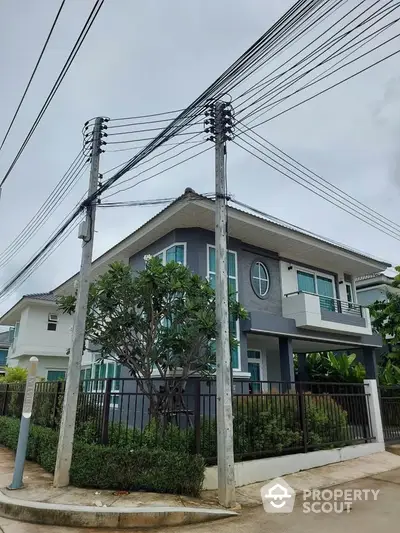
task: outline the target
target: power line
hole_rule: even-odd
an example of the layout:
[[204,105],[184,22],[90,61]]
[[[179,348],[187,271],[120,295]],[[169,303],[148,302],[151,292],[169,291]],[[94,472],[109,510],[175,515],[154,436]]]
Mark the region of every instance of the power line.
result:
[[[164,125],[156,128],[149,128],[133,130],[120,132],[115,132],[107,133],[108,138],[110,136],[123,135],[140,133],[144,132],[155,131],[159,131],[164,129]],[[201,122],[197,122],[192,125],[196,125],[201,124]]]
[[[292,171],[282,164],[278,162],[283,168],[288,169],[290,173],[284,171],[279,168],[265,159],[266,158],[276,162],[275,160],[249,142],[244,139],[241,139],[252,148],[261,153],[264,157],[258,155],[236,141],[232,141],[241,148],[283,175],[327,201],[333,205],[340,208],[340,209],[383,233],[400,241],[400,234],[393,231],[376,222],[372,219],[362,218],[362,213],[357,213],[348,206],[344,204],[339,200],[318,187],[312,188],[312,183],[307,185],[304,179],[295,172]],[[328,198],[330,197],[334,200]]]
[[[159,123],[171,122],[173,119],[173,117],[168,119],[163,119],[144,121],[139,121],[131,122],[115,125],[108,125],[107,123],[107,128],[105,129],[113,129],[131,126],[141,125],[145,125]],[[165,127],[164,125],[161,129]],[[114,119],[110,119],[110,121],[112,120]]]
[[0,291],[0,301],[5,299],[10,294],[20,287],[32,274],[36,270],[53,254],[79,224],[83,218],[81,216],[67,228],[61,234],[45,251],[42,251],[34,257],[27,268],[22,269],[18,275],[10,280]]
[[[286,49],[290,48],[293,44],[313,30],[325,20],[329,16],[331,16],[349,0],[338,0],[338,2],[332,7],[327,10],[324,14],[319,16],[316,20],[311,22],[308,27],[295,37],[289,45],[290,46],[283,47],[276,53],[274,53],[274,59],[281,55]],[[286,65],[293,59],[298,56],[306,49],[318,40],[318,39],[327,32],[323,32],[299,51],[294,54],[288,59],[281,64],[252,86],[247,89],[234,100],[237,102],[242,98],[266,83],[264,80],[268,79],[276,72]],[[342,17],[328,29],[330,29],[363,3],[366,0],[361,0],[360,3]]]
[[52,214],[71,191],[78,181],[87,167],[87,162],[85,162],[82,152],[79,152],[77,156],[66,172],[59,181],[45,201],[39,209],[24,228],[10,244],[6,248],[0,255],[0,267],[3,267],[11,261],[16,254],[39,230],[46,222]]
[[133,116],[127,117],[114,118],[110,119],[110,122],[116,121],[133,120],[157,116],[163,116],[169,114],[176,114],[181,112],[185,110],[185,108],[181,108],[183,109],[174,110],[163,112],[150,114]]
[[[199,141],[196,145],[186,148],[177,153],[172,155],[145,169],[139,173],[134,176],[137,177],[142,174],[147,172],[168,161],[175,158],[184,153],[205,143],[205,141]],[[121,185],[130,181],[133,178],[128,178],[110,187],[110,191],[117,186]],[[136,168],[145,164],[147,164],[152,160],[166,152],[162,152],[161,154],[155,156],[149,161],[143,162],[135,167]]]
[[[149,138],[137,138],[128,140],[118,141],[107,141],[106,143],[107,145],[122,144],[134,142],[138,142],[148,140],[152,140],[153,138],[151,137],[147,137]],[[196,134],[201,134],[205,132],[203,131],[199,131],[195,132],[191,131],[189,132],[184,132],[173,134],[172,133],[172,137]]]
[[[170,197],[168,198],[164,198],[141,200],[128,201],[114,202],[103,202],[97,206],[103,208],[130,207],[159,205],[168,204],[177,200],[180,197]],[[207,198],[211,198],[215,197],[215,193],[209,193],[198,193],[202,196]]]
[[43,56],[51,37],[60,15],[63,8],[66,0],[62,0],[62,1],[51,27],[36,64],[30,77],[26,87],[19,103],[10,123],[3,139],[0,146],[0,150],[2,149],[5,143],[12,128],[29,89]]
[[[320,184],[325,188],[320,190],[326,191],[326,185],[342,200],[344,200],[357,209],[361,210],[361,212],[366,213],[368,217],[376,217],[380,218],[382,223],[391,226],[392,229],[400,233],[400,224],[396,223],[372,208],[362,202],[342,189],[304,165],[281,149],[256,132],[251,132],[264,142],[262,143],[247,132],[240,130],[241,133],[246,135],[252,140],[290,166],[303,173],[308,178],[314,181],[318,179],[317,184]],[[263,143],[273,147],[276,152],[266,147]],[[248,128],[243,124],[247,130],[251,130]]]
[[[365,40],[369,41],[388,29],[400,20],[400,17],[388,23],[386,26],[385,26],[366,36],[359,41],[346,48],[349,43],[347,43],[316,65],[301,74],[293,80],[289,79],[295,75],[293,74],[285,80],[256,100],[244,108],[240,109],[239,113],[243,113],[248,108],[258,104],[261,100],[265,99],[274,92],[279,91],[272,97],[275,98],[300,79],[337,56],[345,53],[352,48],[356,47]],[[260,111],[268,107],[273,107],[295,94],[319,82],[356,61],[362,58],[395,39],[399,36],[397,35],[387,40],[334,70],[329,74],[316,76],[314,79],[295,91],[275,102],[271,100],[243,118],[248,118],[254,114],[259,114]],[[350,41],[350,43],[378,22],[389,14],[389,12],[379,20],[375,22],[365,29]],[[287,81],[286,88],[278,86]],[[399,8],[400,6],[396,6],[392,11]],[[357,49],[361,47],[359,45]],[[309,62],[310,63],[315,59]]]
[[[136,146],[127,148],[107,150],[107,153],[122,152],[128,151],[132,152],[133,151],[147,146],[147,144],[144,144]],[[182,144],[195,144],[199,141],[195,141],[185,140],[185,141],[174,143],[166,143],[162,145],[164,146],[178,146]],[[126,160],[122,163],[114,168],[118,168],[126,164]],[[141,165],[136,165],[135,168],[136,168]],[[198,134],[194,135],[198,137]],[[106,175],[106,172],[102,173]]]
[[[257,89],[256,93],[243,102],[241,105],[243,105],[252,98],[264,88],[271,84],[306,61],[310,64],[317,52],[324,53],[326,47],[332,48],[338,42],[348,36],[348,34],[355,30],[357,27],[354,28],[340,36],[341,32],[349,26],[363,14],[369,10],[381,0],[376,0],[375,3],[370,6],[331,36],[327,38],[327,40],[318,46],[307,55],[298,60],[298,62],[288,68],[286,71],[282,72],[271,79],[272,74],[273,74],[297,57],[300,57],[301,53],[314,44],[322,37],[325,37],[331,29],[337,25],[352,13],[366,1],[363,0],[347,12],[330,26],[329,28],[317,36],[314,40],[310,42],[299,51],[294,54],[281,65],[277,67],[271,72],[264,77],[252,87],[239,96],[239,99],[249,93]],[[360,25],[365,24],[365,20],[360,23]]]
[[74,45],[72,50],[65,63],[44,104],[41,109],[30,130],[20,148],[12,163],[0,183],[0,187],[4,184],[23,152],[25,148],[36,129],[57,91],[82,45],[100,10],[105,0],[97,0],[84,25],[79,36]]
[[[146,160],[139,164],[135,166],[135,170],[136,169],[144,165],[149,164],[153,160],[171,151],[176,147],[183,145],[192,144],[197,145],[202,143],[204,141],[198,142],[200,141],[190,140],[199,136],[199,134],[194,134],[189,140],[185,140],[177,143],[167,143],[162,146],[171,146],[169,148],[159,153],[160,154],[153,155],[153,157],[148,160]],[[125,161],[102,173],[102,177],[103,176],[123,166],[126,162]],[[133,150],[133,148],[128,149],[124,149],[120,151],[127,150]],[[170,159],[168,157],[165,161]],[[113,151],[119,151],[118,149]]]
[[[115,192],[104,197],[105,199],[113,196],[119,193],[133,188],[140,184],[166,172],[171,169],[176,167],[200,155],[214,147],[210,146],[205,149],[170,166],[148,177],[142,179],[130,186],[119,190]],[[142,171],[142,172],[129,179],[133,179],[144,173],[146,171]]]
[[310,2],[306,0],[298,0],[294,6],[282,17],[257,41],[212,84],[195,100],[188,106],[158,135],[144,148],[126,163],[115,175],[111,176],[87,202],[90,203],[109,188],[125,174],[157,148],[166,142],[189,125],[193,118],[201,115],[211,100],[217,98],[223,91],[228,92],[235,80],[239,84],[250,75],[249,70],[258,68],[257,65],[265,52],[275,42],[286,37],[288,31],[301,23],[305,16],[319,9],[320,2]]
[[[296,108],[305,103],[312,100],[318,96],[325,93],[334,88],[371,69],[372,68],[400,53],[400,49],[380,59],[352,74],[341,80],[305,99],[260,122],[259,122],[252,127],[256,128],[286,113],[291,110]],[[396,34],[395,36],[382,43],[373,49],[361,55],[349,62],[343,65],[337,69],[313,82],[302,87],[275,103],[279,103],[285,100],[307,88],[319,82],[343,68],[356,61],[362,57],[372,52],[392,40],[399,37],[400,34]],[[259,114],[256,118],[259,118],[270,110],[269,109]]]
[[15,287],[16,282],[26,275],[30,275],[34,269],[38,267],[39,261],[43,258],[44,254],[50,253],[65,232],[80,214],[83,209],[82,205],[80,205],[72,212],[68,218],[62,225],[42,247],[40,250],[35,253],[25,266],[20,269],[0,290],[0,299],[4,298],[9,292],[9,291]]

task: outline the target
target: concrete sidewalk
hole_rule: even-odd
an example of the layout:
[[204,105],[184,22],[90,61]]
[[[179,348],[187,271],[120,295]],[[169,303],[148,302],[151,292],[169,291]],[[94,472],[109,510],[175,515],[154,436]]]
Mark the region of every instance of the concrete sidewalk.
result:
[[[23,489],[15,491],[5,489],[11,481],[14,463],[14,454],[5,448],[0,448],[0,515],[29,522],[76,527],[108,527],[114,529],[179,525],[202,522],[220,518],[237,516],[236,513],[227,511],[219,506],[216,491],[204,491],[199,499],[176,495],[141,492],[127,493],[70,487],[56,490],[52,485],[52,475],[47,473],[35,463],[26,463]],[[368,456],[292,474],[283,477],[298,492],[308,489],[328,487],[393,470],[400,467],[400,457],[386,451]],[[255,507],[261,505],[260,489],[264,482],[237,489],[238,508]]]
[[228,511],[220,506],[216,500],[205,502],[204,500],[175,495],[144,492],[127,492],[103,491],[70,487],[55,489],[52,484],[53,476],[34,463],[26,461],[24,475],[24,489],[10,491],[6,487],[11,483],[14,464],[14,454],[6,448],[0,448],[0,515],[4,517],[42,524],[76,527],[96,527],[118,529],[155,527],[196,523],[236,516],[236,512]]

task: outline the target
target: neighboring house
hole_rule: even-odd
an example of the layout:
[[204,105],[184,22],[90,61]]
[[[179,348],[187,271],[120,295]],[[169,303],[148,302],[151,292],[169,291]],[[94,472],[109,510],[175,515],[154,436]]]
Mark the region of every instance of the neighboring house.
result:
[[364,306],[368,306],[372,304],[376,301],[385,301],[387,293],[390,292],[400,294],[400,288],[392,287],[393,277],[388,276],[383,273],[374,273],[376,274],[365,275],[356,279],[356,287],[358,302]]
[[0,320],[0,325],[6,325],[11,326],[11,334],[12,342],[8,350],[8,366],[12,367],[17,366],[28,368],[30,357],[35,356],[39,357],[38,376],[51,381],[65,378],[68,365],[68,358],[67,351],[70,346],[73,318],[60,312],[57,307],[55,294],[51,293],[30,294],[23,296]]
[[[386,301],[388,293],[400,294],[400,288],[392,287],[393,277],[388,276],[384,273],[380,272],[375,274],[366,275],[361,277],[356,280],[356,288],[358,301],[364,306],[369,306],[377,301]],[[377,353],[379,357],[386,354],[391,351],[394,351],[395,349],[391,342],[392,336],[387,335],[385,344]]]
[[[229,206],[229,258],[229,284],[249,313],[249,319],[236,324],[235,336],[240,343],[232,355],[233,379],[274,380],[294,380],[293,353],[301,354],[318,351],[361,350],[370,378],[376,373],[374,350],[382,345],[381,338],[372,332],[369,311],[357,303],[355,279],[363,275],[376,273],[387,268],[389,264],[339,244],[327,240],[277,219],[257,216]],[[135,271],[145,268],[144,255],[159,255],[164,262],[174,260],[188,266],[193,271],[215,283],[215,263],[214,232],[215,202],[187,189],[182,196],[137,230],[93,262],[92,279],[106,271],[111,263],[118,260],[129,263]],[[126,368],[121,369],[110,363],[111,367],[83,368],[82,376],[129,377]],[[54,294],[68,294],[74,292],[75,275],[54,290]]]
[[0,332],[0,375],[4,374],[6,365],[7,365],[7,357],[8,351],[10,344],[10,332],[8,331],[3,331],[5,332]]

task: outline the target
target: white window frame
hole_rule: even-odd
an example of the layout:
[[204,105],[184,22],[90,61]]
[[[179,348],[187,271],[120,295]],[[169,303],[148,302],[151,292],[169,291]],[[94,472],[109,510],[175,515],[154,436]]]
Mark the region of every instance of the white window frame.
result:
[[[47,331],[53,331],[53,332],[57,331],[58,319],[58,315],[55,313],[50,313],[48,314],[47,327]],[[55,325],[55,329],[49,329],[49,325],[51,324],[53,324]]]
[[264,374],[262,362],[262,351],[259,349],[255,349],[247,347],[247,354],[250,352],[256,352],[260,354],[260,358],[258,359],[248,357],[248,362],[252,363],[256,363],[259,365],[260,369],[260,381],[265,381],[264,378]]
[[[315,287],[316,291],[317,291],[317,279],[316,281],[317,276],[324,277],[324,278],[332,280],[334,299],[338,299],[336,287],[335,277],[333,275],[314,270],[313,270],[306,268],[298,267],[300,268],[296,268],[296,279],[297,289],[299,292],[298,281],[298,272],[302,272],[306,273],[311,274],[314,276]],[[315,295],[320,296],[317,292],[315,294]]]
[[[265,358],[265,366],[263,359],[263,353],[261,349],[254,349],[250,347],[247,347],[247,355],[249,351],[256,352],[260,354],[260,359],[255,359],[248,356],[248,363],[259,363],[260,373],[261,389],[260,393],[265,393],[269,391],[269,384],[263,382],[268,380],[267,360]],[[251,381],[251,377],[249,377],[249,381]]]
[[[264,262],[260,260],[255,260],[251,265],[250,269],[251,285],[255,293],[260,299],[264,299],[268,293],[270,288],[270,278],[269,271],[267,267]],[[253,266],[260,265],[264,271],[266,275],[265,279],[258,276],[253,276]],[[255,288],[255,281],[253,280],[257,280],[258,284],[258,288],[261,289],[261,281],[266,281],[267,287],[264,293],[257,292]]]
[[[349,304],[351,303],[355,303],[354,300],[353,288],[351,283],[349,282],[345,282],[346,292],[346,300]],[[347,292],[347,287],[351,288],[350,289],[351,300],[349,302]]]
[[[236,322],[236,333],[235,337],[238,342],[238,347],[237,345],[238,353],[238,368],[232,368],[232,372],[241,372],[241,357],[240,334],[240,325],[238,319]],[[235,260],[235,273],[236,273],[235,277],[228,275],[228,281],[230,277],[231,279],[236,279],[236,302],[239,298],[239,290],[238,267],[238,263],[237,252],[233,250],[227,250],[228,253],[234,254]],[[210,250],[211,248],[215,250],[215,245],[207,244],[207,280],[210,280],[210,273],[216,275],[216,273],[209,270],[210,262]]]
[[184,250],[184,260],[183,265],[186,266],[187,262],[187,243],[185,242],[176,242],[171,244],[163,249],[153,254],[154,257],[158,256],[162,254],[162,259],[163,265],[166,265],[166,251],[175,246],[183,246]]
[[[91,366],[91,379],[98,380],[107,379],[108,369],[108,365],[110,364],[114,365],[114,377],[112,378],[111,393],[114,394],[119,394],[121,391],[115,387],[115,380],[121,381],[121,375],[119,379],[115,377],[115,370],[118,363],[122,369],[122,365],[111,359],[109,360],[104,360],[98,362],[94,361]],[[100,366],[105,363],[106,367],[105,378],[95,378],[95,367],[96,365]],[[97,393],[105,393],[103,386],[104,382],[96,387],[96,383],[94,380],[92,383],[92,389],[88,392]],[[119,404],[115,405],[115,402],[111,401],[110,406],[115,409],[119,409]]]

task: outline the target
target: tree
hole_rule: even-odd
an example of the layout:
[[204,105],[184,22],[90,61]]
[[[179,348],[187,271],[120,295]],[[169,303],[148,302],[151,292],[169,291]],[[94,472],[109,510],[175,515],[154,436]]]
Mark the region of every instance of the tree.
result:
[[392,286],[396,288],[399,288],[400,286],[400,266],[396,266],[395,269],[397,272],[398,273],[394,278],[392,282]]
[[377,301],[369,306],[371,316],[373,325],[382,337],[384,339],[388,339],[392,345],[400,344],[400,295],[395,293],[387,292],[385,301]]
[[[181,393],[185,390],[187,379],[194,375],[203,377],[213,375],[215,368],[215,353],[213,340],[216,336],[215,293],[208,281],[193,273],[186,267],[175,262],[171,262],[164,266],[159,258],[146,256],[146,269],[134,274],[129,266],[121,263],[115,263],[90,286],[85,339],[98,347],[99,359],[112,359],[126,367],[137,382],[139,389],[148,397],[150,413],[157,416],[168,414],[176,408],[176,402],[182,402]],[[58,306],[64,313],[74,313],[76,296],[59,297]],[[245,311],[232,295],[230,299],[230,313],[234,320],[248,316]],[[157,382],[153,379],[155,369],[158,373]],[[158,386],[162,379],[162,387]]]
[[306,353],[306,371],[311,381],[332,382],[362,382],[365,377],[365,368],[361,363],[356,361],[356,354],[341,354],[337,355],[332,352],[320,353]]
[[28,374],[28,370],[25,368],[20,367],[16,366],[18,367],[7,367],[5,371],[5,375],[0,378],[0,382],[7,383],[25,382],[27,379]]
[[[380,357],[379,366],[379,381],[381,385],[396,385],[400,383],[400,353],[399,349],[400,341],[400,295],[392,292],[386,292],[386,301],[377,301],[369,306],[373,326],[382,337],[388,346],[389,352]],[[399,274],[395,277],[392,285],[396,287],[400,286],[400,267],[395,267]]]

